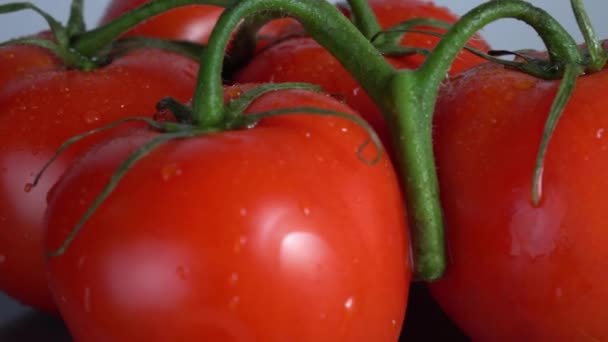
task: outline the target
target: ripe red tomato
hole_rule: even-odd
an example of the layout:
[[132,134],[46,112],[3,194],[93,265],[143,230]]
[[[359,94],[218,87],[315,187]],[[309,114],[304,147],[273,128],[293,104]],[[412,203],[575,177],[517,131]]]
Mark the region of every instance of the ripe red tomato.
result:
[[[191,139],[174,140],[157,148],[133,167],[80,232],[64,254],[48,260],[52,288],[62,314],[76,341],[287,341],[397,341],[404,313],[410,277],[409,252],[404,207],[391,163],[385,154],[375,166],[361,161],[356,151],[368,135],[361,127],[344,118],[313,115],[292,115],[265,119],[252,129],[224,132]],[[143,129],[115,139],[92,150],[64,175],[51,194],[47,219],[47,249],[57,249],[117,167],[130,152],[157,134]],[[257,112],[302,105],[351,112],[345,105],[326,95],[300,90],[270,92],[254,102],[247,111]],[[375,147],[369,146],[362,152],[369,157],[376,155]]]
[[[72,148],[54,164],[36,188],[29,188],[34,176],[51,157],[65,140],[75,135],[111,122],[123,117],[153,113],[157,99],[171,95],[186,100],[192,94],[198,66],[193,61],[170,53],[154,50],[141,50],[116,60],[108,66],[89,72],[63,69],[61,65],[41,71],[19,70],[14,68],[14,58],[8,58],[9,63],[0,63],[0,76],[12,75],[11,82],[0,89],[0,202],[0,289],[24,303],[46,311],[54,311],[54,305],[48,288],[43,258],[43,233],[42,222],[45,209],[47,191],[62,173],[68,163],[86,147],[99,139],[95,137],[88,138],[81,144]],[[48,53],[40,48],[3,47],[2,56],[16,56],[31,52],[23,57],[33,60],[48,60]]]
[[[301,37],[283,41],[261,52],[247,66],[237,73],[234,78],[238,82],[281,82],[296,81],[307,82],[320,85],[326,92],[342,96],[347,103],[364,117],[378,132],[386,144],[390,142],[388,130],[379,110],[361,87],[333,56],[311,38]],[[420,17],[432,18],[449,22],[455,22],[458,17],[445,8],[438,7],[429,2],[416,0],[369,0],[370,4],[382,27],[387,28],[413,18]],[[428,35],[410,33],[402,40],[402,45],[413,47],[432,48],[438,43],[439,39]],[[399,69],[411,69],[419,67],[423,61],[423,57],[418,55],[400,57],[391,57],[386,60]],[[451,72],[456,73],[481,62],[481,59],[467,52],[462,52],[455,61]],[[486,43],[479,38],[470,42],[471,46],[484,50],[488,49]]]
[[[135,36],[146,36],[167,39],[175,39],[191,41],[201,43],[207,43],[212,30],[223,10],[221,7],[208,5],[191,5],[170,10],[140,24],[128,32],[124,37]],[[273,21],[272,24],[265,25],[261,30],[259,34],[271,40],[284,34],[294,33],[301,30],[301,26],[293,19],[287,18]],[[101,20],[101,24],[105,24],[125,13],[150,1],[151,0],[114,0],[110,4]]]
[[608,90],[608,70],[581,77],[550,143],[544,169],[542,202],[536,208],[530,203],[532,176],[543,127],[558,86],[558,82],[544,81],[496,65],[488,64],[467,72],[450,82],[442,91],[435,120],[435,145],[450,254],[450,263],[445,278],[432,286],[433,294],[447,312],[474,341],[571,341],[580,340],[599,341],[608,339],[608,328],[604,318],[608,316],[608,258],[606,220],[608,204],[604,197],[608,189],[608,141],[605,133],[608,123],[604,93]]

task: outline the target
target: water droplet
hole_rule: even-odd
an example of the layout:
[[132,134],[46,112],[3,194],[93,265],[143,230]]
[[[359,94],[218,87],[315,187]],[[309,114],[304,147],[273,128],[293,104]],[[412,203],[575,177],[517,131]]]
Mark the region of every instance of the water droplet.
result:
[[601,128],[597,130],[596,134],[596,138],[598,139],[602,139],[603,135],[605,131],[605,129],[603,128]]
[[91,311],[91,290],[88,286],[84,291],[84,308],[86,313],[90,313]]
[[0,255],[0,264],[5,263],[7,258],[6,257],[5,255]]
[[182,173],[182,171],[176,163],[171,163],[173,164],[168,164],[162,167],[161,170],[161,174],[163,181],[167,181],[176,176],[180,176]]
[[393,320],[395,319],[391,320],[391,324],[393,327],[394,328],[398,327],[397,326],[397,320]]
[[340,129],[341,132],[346,133],[348,132],[348,128],[344,127]]
[[85,123],[90,125],[98,122],[102,119],[101,118],[100,114],[96,111],[88,111],[83,115],[83,119],[85,122]]
[[122,109],[123,109],[127,106],[124,104],[122,104],[119,106],[121,110]]
[[357,88],[354,88],[352,92],[354,96],[357,96],[359,93],[361,89],[360,87],[355,87]]
[[319,317],[321,320],[326,320],[327,318],[327,313],[321,313]]
[[181,279],[186,280],[190,275],[190,270],[188,267],[180,266],[176,269],[177,276],[178,275]]
[[240,304],[240,298],[239,296],[235,296],[230,300],[229,307],[231,310],[235,310],[237,309],[239,304]]
[[310,132],[306,132],[305,135],[306,138],[309,139],[311,138],[312,134]]
[[33,184],[28,182],[28,183],[25,184],[24,188],[24,192],[28,193],[31,192],[34,186]]
[[77,269],[80,271],[83,269],[86,259],[86,257],[82,256],[78,259]]
[[239,279],[239,274],[236,272],[235,272],[231,274],[228,281],[230,286],[234,286],[238,283]]
[[241,208],[239,212],[242,217],[243,215],[243,217],[247,216],[247,212],[248,213],[246,208]]
[[247,237],[243,236],[241,236],[235,243],[233,247],[233,252],[238,254],[246,244],[247,242]]
[[307,207],[303,208],[303,214],[306,216],[310,216],[311,212],[311,209]]
[[344,306],[346,310],[351,311],[353,309],[354,305],[354,299],[352,296],[348,298],[345,303]]
[[555,292],[555,296],[558,298],[562,297],[563,296],[563,292],[562,288],[556,288]]

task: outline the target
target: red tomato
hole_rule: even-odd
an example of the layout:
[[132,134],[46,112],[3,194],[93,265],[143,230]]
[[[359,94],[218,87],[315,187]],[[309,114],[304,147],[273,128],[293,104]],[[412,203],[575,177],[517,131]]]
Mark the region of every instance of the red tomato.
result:
[[[375,166],[361,161],[356,151],[369,135],[359,126],[344,118],[313,115],[292,115],[265,119],[254,128],[173,141],[160,146],[136,164],[86,224],[63,255],[49,259],[51,285],[62,314],[76,341],[397,341],[404,313],[410,277],[409,252],[404,206],[392,165],[385,155]],[[51,194],[47,220],[47,249],[57,249],[125,156],[157,134],[142,129],[93,149],[63,177]],[[257,112],[302,105],[351,112],[346,106],[326,95],[306,91],[290,90],[268,93],[254,102],[247,111]],[[363,152],[367,157],[375,156],[375,148],[369,146]]]
[[[207,43],[209,37],[214,26],[222,12],[224,8],[208,5],[191,5],[170,10],[146,21],[129,31],[125,36],[146,36],[167,39],[175,39],[191,41],[201,43]],[[301,27],[294,19],[281,19],[273,21],[271,25],[265,25],[259,33],[269,39],[283,35],[300,31]],[[125,13],[150,1],[151,0],[114,0],[110,4],[101,20],[101,24],[105,24]]]
[[453,80],[443,89],[437,109],[435,139],[437,160],[451,258],[446,277],[432,286],[433,293],[442,306],[472,339],[478,341],[608,341],[608,327],[604,319],[608,316],[608,258],[606,220],[608,205],[604,195],[608,192],[608,138],[605,134],[608,123],[604,93],[608,92],[608,70],[581,78],[550,143],[544,169],[542,203],[536,208],[530,203],[532,176],[543,127],[558,86],[558,82],[544,81],[496,65],[488,64],[472,70]]
[[[300,81],[321,85],[327,93],[338,94],[344,98],[347,104],[363,115],[378,132],[386,144],[390,142],[388,130],[378,109],[369,97],[352,77],[339,63],[333,56],[311,38],[302,37],[283,41],[263,51],[234,77],[237,82],[277,82]],[[456,21],[457,17],[445,8],[437,7],[431,3],[417,0],[370,0],[370,4],[383,28],[387,28],[412,18],[419,17],[427,17],[452,22]],[[409,33],[402,42],[402,45],[413,47],[433,48],[440,39],[427,35]],[[386,59],[397,68],[406,69],[416,68],[424,61],[420,55],[413,55]],[[481,59],[467,52],[463,52],[457,58],[452,68],[454,74],[481,62]],[[480,50],[488,50],[487,44],[482,40],[477,38],[469,43]]]
[[[54,305],[48,289],[43,259],[43,232],[42,223],[48,189],[54,183],[70,161],[87,146],[97,141],[99,137],[91,137],[71,149],[53,165],[37,187],[30,189],[29,185],[35,175],[65,140],[75,135],[111,122],[123,117],[153,113],[157,99],[171,95],[186,100],[192,94],[197,71],[197,64],[190,60],[165,52],[153,50],[142,50],[119,59],[104,68],[89,72],[66,70],[59,66],[41,71],[15,70],[12,57],[8,63],[0,63],[0,75],[12,75],[13,79],[8,86],[0,88],[0,195],[0,289],[24,303],[48,311],[54,311]],[[24,56],[32,60],[48,60],[48,52],[35,48],[26,48],[31,54]],[[22,55],[26,50],[22,46],[3,48],[2,55]]]

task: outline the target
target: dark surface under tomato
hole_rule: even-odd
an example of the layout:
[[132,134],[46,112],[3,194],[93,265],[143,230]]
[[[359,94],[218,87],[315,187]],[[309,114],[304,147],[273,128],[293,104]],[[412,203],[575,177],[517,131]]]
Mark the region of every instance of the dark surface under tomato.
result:
[[[26,308],[0,293],[0,341],[10,342],[14,341],[23,342],[71,342],[72,340],[66,327],[58,318]],[[457,329],[438,308],[431,298],[424,284],[413,284],[410,291],[408,310],[400,341],[405,342],[447,341],[454,342],[466,342],[470,340]]]

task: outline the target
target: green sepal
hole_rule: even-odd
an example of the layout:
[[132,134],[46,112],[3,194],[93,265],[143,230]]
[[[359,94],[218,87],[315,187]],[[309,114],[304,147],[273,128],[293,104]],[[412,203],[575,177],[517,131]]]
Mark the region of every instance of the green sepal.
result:
[[68,46],[70,42],[70,38],[69,34],[64,26],[49,14],[33,4],[28,2],[21,2],[17,3],[11,3],[3,5],[0,5],[0,14],[9,13],[25,10],[32,10],[42,16],[49,26],[54,37],[57,41],[58,45],[64,48]]
[[544,163],[549,143],[555,131],[558,122],[566,106],[574,91],[577,78],[583,73],[583,69],[580,65],[568,64],[565,68],[564,74],[557,93],[551,107],[549,115],[545,123],[542,138],[537,156],[534,172],[531,195],[532,199],[532,203],[536,206],[540,204],[542,197],[542,180],[544,169]]

